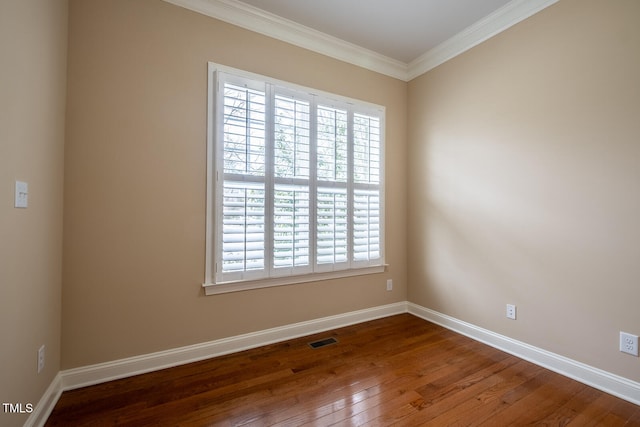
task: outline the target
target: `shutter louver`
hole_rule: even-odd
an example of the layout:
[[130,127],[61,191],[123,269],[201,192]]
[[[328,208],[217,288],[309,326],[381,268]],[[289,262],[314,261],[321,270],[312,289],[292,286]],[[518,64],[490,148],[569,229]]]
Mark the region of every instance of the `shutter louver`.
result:
[[225,83],[224,95],[224,173],[265,176],[265,93]]
[[255,270],[264,268],[265,256],[264,249],[265,231],[265,197],[264,184],[224,181],[223,212],[223,252],[222,257],[223,273],[228,272]]
[[353,253],[354,261],[370,261],[380,258],[380,203],[379,192],[376,190],[355,190],[354,199],[354,251]]
[[292,98],[276,94],[275,101],[275,128],[274,149],[275,177],[309,179],[310,167],[310,107],[308,102],[296,100]]
[[359,183],[380,184],[380,122],[378,118],[365,116],[358,114],[354,114],[354,182]]
[[323,106],[318,106],[317,113],[317,176],[319,181],[346,182],[347,178],[348,152],[347,126],[348,122],[347,115],[347,111]]
[[307,186],[294,186],[276,185],[274,193],[274,268],[305,266],[309,265],[309,191]]
[[347,262],[348,226],[348,212],[347,195],[345,189],[327,188],[319,188],[317,192],[317,264],[332,264]]

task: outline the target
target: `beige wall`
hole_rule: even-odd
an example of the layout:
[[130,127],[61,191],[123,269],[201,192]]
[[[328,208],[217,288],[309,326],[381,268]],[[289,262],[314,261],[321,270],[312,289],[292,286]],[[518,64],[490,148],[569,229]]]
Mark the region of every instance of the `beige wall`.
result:
[[[637,381],[639,359],[617,352],[619,330],[639,334],[640,260],[640,194],[635,187],[640,178],[640,84],[640,31],[635,24],[640,8],[636,0],[564,0],[407,84],[154,0],[71,0],[69,11],[69,56],[66,64],[67,5],[65,0],[0,2],[0,214],[0,322],[5,346],[0,347],[0,400],[35,404],[59,370],[122,358],[404,300],[421,305]],[[207,60],[387,106],[387,274],[204,297],[203,292]],[[26,210],[13,209],[13,182],[18,179],[30,182],[30,207]],[[43,342],[47,348],[47,367],[36,375],[36,351]],[[518,304],[518,321],[504,319],[504,304]],[[0,425],[21,425],[26,417],[0,415]],[[65,68],[68,64],[66,149],[64,145]],[[63,164],[64,168],[64,264],[62,258]],[[385,279],[394,278],[394,292],[385,292]]]
[[[63,369],[148,353],[380,305],[406,300],[406,83],[316,54],[221,22],[157,0],[117,0],[99,1],[71,0],[69,16],[69,78],[65,180],[63,327]],[[204,297],[201,287],[204,277],[205,180],[207,60],[382,105],[387,106],[386,161],[387,174],[386,227],[388,272],[376,275]],[[386,292],[386,278],[394,279],[395,290]]]
[[[562,0],[555,5],[409,83],[409,233],[408,238],[409,300],[440,312],[639,382],[640,359],[618,352],[618,331],[640,334],[640,225],[640,25],[640,1]],[[518,321],[505,319],[505,303],[515,303],[518,308]]]
[[[4,1],[0,2],[0,131],[0,335],[0,402],[35,405],[60,369],[60,315],[62,252],[64,120],[66,79],[67,5],[65,0],[40,0]],[[14,209],[14,180],[26,181],[29,186],[29,208]],[[26,415],[6,414],[0,407],[0,426],[24,425]],[[44,344],[46,349],[45,370],[37,374],[37,349]]]

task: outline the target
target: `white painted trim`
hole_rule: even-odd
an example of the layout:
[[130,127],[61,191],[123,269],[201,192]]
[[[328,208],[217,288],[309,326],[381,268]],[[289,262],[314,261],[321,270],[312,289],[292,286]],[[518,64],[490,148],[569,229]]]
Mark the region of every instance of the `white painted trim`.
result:
[[55,377],[39,401],[35,406],[33,411],[26,420],[24,427],[39,427],[44,426],[49,416],[53,410],[63,390],[62,385],[62,377],[60,371]]
[[63,391],[74,389],[215,357],[351,325],[403,313],[409,313],[548,369],[633,403],[640,405],[640,383],[619,376],[513,339],[407,301],[360,310],[269,329],[184,347],[62,371],[54,379],[27,420],[25,426],[43,426]]
[[619,376],[585,364],[568,358],[482,328],[418,305],[411,303],[407,303],[409,313],[481,342],[558,373],[640,406],[640,383]]
[[407,65],[401,61],[396,60],[297,23],[262,10],[247,4],[231,0],[164,0],[164,1],[249,30],[355,65],[402,80],[406,77]]
[[215,206],[214,189],[215,191],[214,173],[217,169],[215,162],[216,158],[215,151],[215,138],[217,114],[216,105],[216,93],[218,86],[218,82],[216,78],[216,67],[214,63],[209,62],[207,72],[208,85],[207,108],[207,136],[206,159],[206,176],[205,237],[205,283],[213,282],[215,265],[213,258],[211,255],[214,251],[214,240],[215,236],[214,213]]
[[163,0],[184,8],[315,52],[401,80],[408,81],[428,71],[557,2],[559,0],[513,0],[493,13],[484,18],[407,64],[302,25],[241,2],[230,0]]
[[392,304],[346,313],[298,323],[189,346],[93,365],[62,371],[62,390],[69,390],[149,372],[224,355],[321,332],[367,321],[390,316],[407,312],[407,302],[400,302]]
[[516,24],[530,17],[558,1],[559,0],[513,0],[504,6],[437,46],[417,58],[408,65],[406,80],[409,81],[425,73],[439,65],[459,55]]
[[311,273],[306,275],[294,276],[282,276],[249,281],[242,281],[222,283],[205,283],[202,285],[207,296],[270,287],[298,284],[350,277],[380,273],[386,271],[387,265],[381,265],[362,268],[333,271],[331,272]]

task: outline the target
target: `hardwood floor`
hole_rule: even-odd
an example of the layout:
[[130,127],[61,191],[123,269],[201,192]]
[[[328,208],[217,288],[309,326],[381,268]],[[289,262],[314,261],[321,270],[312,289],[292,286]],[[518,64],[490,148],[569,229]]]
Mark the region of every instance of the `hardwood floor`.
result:
[[[557,374],[408,314],[403,314],[221,357],[63,393],[46,426],[272,426],[330,425],[401,426],[502,426],[525,425],[568,426],[640,426],[640,407]],[[313,350],[307,343],[334,336],[339,342]]]

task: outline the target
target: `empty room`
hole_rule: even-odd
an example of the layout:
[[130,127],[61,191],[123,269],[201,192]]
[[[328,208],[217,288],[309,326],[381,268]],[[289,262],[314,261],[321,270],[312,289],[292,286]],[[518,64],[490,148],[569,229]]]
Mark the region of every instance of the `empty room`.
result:
[[640,244],[640,0],[1,0],[0,5],[0,315],[0,426],[281,425],[485,425],[640,425]]

